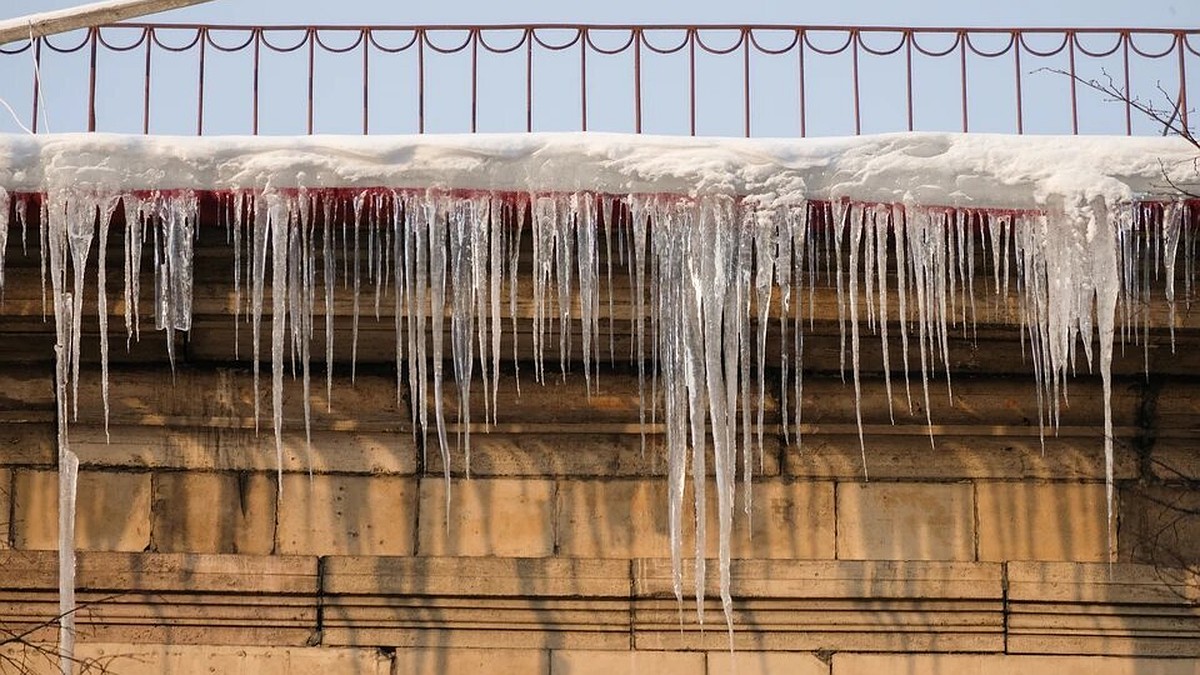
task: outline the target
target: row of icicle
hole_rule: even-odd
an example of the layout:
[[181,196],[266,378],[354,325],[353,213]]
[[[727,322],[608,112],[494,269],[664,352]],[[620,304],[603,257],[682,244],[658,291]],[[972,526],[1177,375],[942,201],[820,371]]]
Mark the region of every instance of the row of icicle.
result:
[[[517,363],[517,319],[532,319],[533,379],[546,381],[545,356],[557,333],[559,369],[566,375],[574,330],[582,337],[580,360],[591,393],[606,351],[601,319],[608,318],[607,356],[614,359],[614,274],[625,274],[632,289],[632,360],[637,363],[642,422],[662,420],[669,469],[669,524],[675,595],[682,601],[684,490],[690,472],[694,492],[696,601],[703,621],[706,477],[710,460],[716,477],[721,602],[731,635],[730,540],[739,467],[747,512],[755,458],[761,460],[767,373],[780,371],[784,433],[801,419],[804,321],[813,322],[815,290],[821,284],[836,286],[843,373],[849,359],[864,467],[869,463],[862,428],[859,355],[864,329],[878,336],[891,416],[894,369],[900,373],[910,414],[915,395],[929,420],[930,379],[942,370],[948,391],[951,327],[970,332],[977,322],[976,283],[984,283],[1003,300],[1013,287],[1039,399],[1039,424],[1054,428],[1080,348],[1088,369],[1096,362],[1103,380],[1110,553],[1113,546],[1111,363],[1115,338],[1147,341],[1150,278],[1163,275],[1173,339],[1176,261],[1182,259],[1190,299],[1196,241],[1184,220],[1195,217],[1192,204],[1107,205],[1099,201],[1069,209],[1010,212],[817,201],[772,208],[729,196],[469,193],[416,190],[307,190],[217,192],[216,212],[234,250],[234,324],[250,323],[257,425],[264,299],[270,297],[270,338],[272,430],[282,472],[282,394],[287,367],[302,380],[305,432],[310,437],[312,343],[323,314],[326,388],[332,394],[334,301],[349,291],[353,304],[351,378],[355,375],[359,317],[392,303],[398,402],[407,387],[414,430],[435,441],[448,473],[450,446],[459,444],[470,462],[471,386],[483,388],[484,424],[500,419],[505,398],[520,393],[499,391],[501,340],[508,325]],[[140,335],[139,280],[149,261],[154,276],[154,327],[170,332],[190,330],[194,252],[201,198],[191,191],[102,193],[78,188],[11,196],[0,188],[0,251],[6,250],[11,212],[25,248],[28,224],[37,220],[43,290],[55,319],[60,478],[61,650],[72,653],[74,492],[78,460],[70,448],[67,422],[77,414],[80,330],[85,292],[98,297],[103,401],[108,418],[107,248],[114,212],[123,214],[123,304],[127,343]],[[446,362],[458,396],[458,439],[451,441],[442,404]],[[783,345],[780,364],[766,364],[768,331],[774,326]],[[517,274],[532,276],[532,297],[520,297]],[[95,292],[88,289],[87,269],[95,270]],[[920,365],[909,382],[912,351]]]

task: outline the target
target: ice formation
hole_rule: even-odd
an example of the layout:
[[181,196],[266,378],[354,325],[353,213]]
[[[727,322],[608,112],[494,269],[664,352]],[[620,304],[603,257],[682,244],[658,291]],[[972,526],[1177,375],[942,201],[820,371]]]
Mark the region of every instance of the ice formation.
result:
[[[1114,343],[1142,335],[1150,275],[1162,275],[1174,325],[1176,262],[1183,260],[1190,295],[1199,205],[1153,189],[1164,167],[1188,167],[1189,147],[1172,139],[1039,139],[912,134],[822,141],[694,141],[582,135],[396,139],[369,148],[361,139],[130,139],[119,137],[0,138],[0,247],[7,239],[10,212],[22,229],[37,215],[56,331],[61,503],[62,603],[72,608],[74,457],[67,436],[79,382],[80,321],[85,294],[95,293],[105,322],[108,293],[103,256],[118,207],[122,223],[126,339],[139,336],[139,272],[153,266],[155,328],[169,332],[190,330],[193,250],[203,198],[213,201],[234,250],[235,323],[249,321],[256,392],[265,338],[269,344],[271,432],[281,458],[283,385],[288,364],[301,373],[306,437],[310,424],[312,342],[324,340],[326,363],[333,360],[333,299],[350,292],[353,304],[352,354],[357,352],[358,317],[390,301],[394,317],[397,388],[413,392],[412,425],[435,441],[444,463],[457,447],[470,456],[472,420],[497,421],[505,412],[498,380],[503,333],[516,334],[519,300],[532,304],[533,381],[543,381],[579,362],[592,392],[606,346],[612,358],[613,266],[632,281],[633,356],[638,368],[643,415],[664,424],[669,486],[668,513],[676,596],[682,601],[684,519],[696,519],[695,594],[701,612],[704,583],[706,472],[715,474],[721,603],[731,631],[730,542],[738,479],[748,485],[762,447],[766,377],[782,377],[784,432],[800,421],[806,322],[813,314],[813,289],[825,279],[836,286],[843,370],[850,376],[865,466],[870,464],[859,405],[862,342],[879,339],[886,390],[902,386],[910,405],[920,395],[927,417],[933,377],[949,378],[950,331],[973,326],[982,294],[1016,292],[1044,428],[1053,429],[1079,356],[1103,376],[1110,547],[1113,540],[1111,370]],[[458,391],[458,419],[447,421],[442,392],[447,376]],[[764,360],[768,331],[777,330],[785,347],[779,365]],[[107,335],[101,323],[102,389],[107,409]],[[518,297],[517,275],[532,276],[530,298]],[[468,408],[473,386],[483,390],[483,411]],[[72,639],[70,613],[63,614],[63,649]],[[581,337],[582,354],[570,354],[573,330]],[[695,502],[683,503],[689,473]],[[891,381],[897,357],[904,384]],[[913,351],[920,373],[908,372]]]

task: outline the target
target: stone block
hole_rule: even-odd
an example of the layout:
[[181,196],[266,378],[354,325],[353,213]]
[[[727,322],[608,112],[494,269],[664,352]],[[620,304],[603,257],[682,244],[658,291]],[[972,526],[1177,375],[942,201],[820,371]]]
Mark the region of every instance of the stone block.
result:
[[[558,506],[556,512],[556,527],[559,555],[576,557],[623,558],[665,557],[669,555],[670,545],[667,507],[668,503],[668,485],[664,479],[589,481],[570,480],[559,483]],[[688,542],[692,541],[692,515],[684,515],[684,533]]]
[[550,652],[550,675],[617,675],[645,673],[654,673],[658,675],[704,675],[706,671],[705,653],[699,652],[630,651],[561,650]]
[[305,474],[284,474],[283,503],[279,509],[275,552],[314,555],[412,555],[414,548],[417,499],[417,486],[414,478],[390,476],[318,475],[311,478]]
[[[733,516],[732,557],[748,559],[778,558],[785,559],[834,559],[835,553],[834,483],[830,482],[788,482],[767,479],[752,483],[752,508],[748,518],[743,507],[743,486],[739,482]],[[717,558],[719,551],[716,491],[714,482],[708,487],[706,555]]]
[[6,549],[10,547],[10,541],[11,533],[10,524],[11,511],[12,474],[11,470],[7,469],[0,469],[0,549]]
[[274,549],[275,514],[277,489],[274,475],[265,473],[236,473],[163,472],[154,474],[154,496],[152,512],[154,548],[161,552],[233,553],[270,554]]
[[839,559],[894,560],[973,560],[975,540],[973,486],[966,483],[856,483],[844,482],[837,485],[837,550]]
[[[75,547],[80,550],[143,551],[150,545],[151,478],[148,473],[101,472],[79,471],[77,487]],[[11,529],[14,547],[21,549],[58,549],[58,475],[56,471],[18,470],[13,472],[12,515]]]
[[[1038,437],[1036,425],[998,427],[982,421],[974,425],[943,425],[935,415],[935,447],[931,452],[929,435],[922,416],[920,425],[877,426],[873,435],[868,429],[866,452],[870,479],[915,482],[924,480],[941,482],[972,479],[1019,480],[1104,480],[1104,457],[1102,433],[1094,427],[1077,427],[1062,430],[1056,435],[1049,429],[1044,439]],[[785,474],[804,478],[855,481],[863,479],[862,454],[855,428],[851,425],[845,429],[851,433],[815,433],[804,436],[802,444],[785,448]],[[1138,458],[1125,444],[1117,446],[1114,459],[1114,474],[1119,479],[1136,478],[1138,470]]]
[[1119,554],[1122,561],[1142,563],[1164,566],[1196,568],[1200,561],[1200,495],[1195,490],[1183,487],[1159,486],[1133,486],[1120,492]]
[[394,675],[478,675],[483,672],[492,675],[545,675],[549,673],[549,651],[534,649],[397,649],[394,658]]
[[771,652],[767,651],[753,652],[712,651],[707,653],[707,672],[711,675],[723,675],[731,673],[738,675],[830,675],[830,665],[813,654],[794,652]]
[[[554,504],[555,482],[547,480],[523,479],[484,479],[452,480],[448,486],[444,478],[422,478],[420,484],[420,512],[418,552],[422,555],[458,556],[544,557],[554,554]],[[446,491],[450,489],[448,505]]]
[[1054,656],[939,654],[862,654],[841,653],[833,655],[832,675],[878,675],[882,673],[903,673],[907,675],[1187,675],[1200,675],[1200,663],[1192,660],[1143,658],[1117,658],[1090,656]]
[[1107,536],[1105,486],[1097,483],[1018,483],[985,481],[977,484],[979,559],[989,561],[1030,560],[1094,562],[1107,560],[1108,540]]
[[[557,520],[558,553],[571,556],[623,558],[664,557],[669,555],[668,487],[664,477],[630,481],[565,481],[560,484]],[[768,478],[752,483],[753,501],[749,520],[743,510],[744,486],[738,482],[733,517],[731,555],[736,558],[830,559],[834,557],[834,484],[830,482],[794,482]],[[719,545],[716,484],[709,480],[706,489],[706,556],[717,557]],[[683,497],[682,545],[689,553],[695,546],[694,493],[689,481]]]

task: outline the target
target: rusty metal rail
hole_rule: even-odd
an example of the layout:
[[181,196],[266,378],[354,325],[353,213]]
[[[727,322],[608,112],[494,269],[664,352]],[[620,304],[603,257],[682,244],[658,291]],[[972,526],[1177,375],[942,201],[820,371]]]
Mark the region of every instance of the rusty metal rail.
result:
[[[263,93],[262,63],[267,54],[290,55],[306,83],[305,132],[316,133],[315,108],[330,101],[317,74],[320,57],[353,58],[362,87],[352,100],[337,100],[341,110],[359,118],[358,133],[372,133],[372,80],[390,54],[414,57],[415,88],[405,100],[415,99],[415,132],[426,133],[430,115],[428,99],[446,77],[434,61],[451,57],[468,59],[469,92],[453,103],[469,109],[469,123],[461,131],[480,131],[482,63],[508,54],[523,59],[523,91],[509,94],[512,99],[523,98],[524,131],[536,131],[535,111],[566,105],[563,98],[538,98],[535,85],[543,57],[558,55],[558,70],[571,69],[578,106],[576,130],[587,130],[598,106],[615,106],[611,82],[596,85],[596,62],[616,57],[628,62],[624,131],[645,132],[649,91],[663,88],[662,78],[652,83],[646,73],[651,61],[675,58],[685,62],[686,100],[678,103],[686,112],[686,133],[699,134],[697,117],[702,58],[721,60],[740,74],[718,83],[730,98],[737,97],[742,134],[754,135],[755,106],[785,109],[798,136],[811,135],[813,110],[822,101],[835,99],[851,110],[853,132],[924,129],[915,108],[925,97],[941,108],[957,107],[957,127],[940,130],[972,131],[972,106],[1004,107],[1009,132],[1028,132],[1029,80],[1040,67],[1062,71],[1053,80],[1058,112],[1069,113],[1069,132],[1078,133],[1094,105],[1080,105],[1086,81],[1100,77],[1130,98],[1157,97],[1164,110],[1187,129],[1190,119],[1189,101],[1200,97],[1200,29],[932,28],[759,25],[569,25],[563,24],[464,26],[245,26],[184,24],[123,24],[0,45],[0,67],[9,73],[29,71],[28,129],[40,131],[37,73],[50,57],[86,53],[87,131],[107,130],[97,114],[97,100],[110,73],[101,65],[105,54],[142,53],[141,130],[152,132],[152,87],[164,77],[153,67],[157,57],[187,55],[192,65],[172,77],[195,77],[194,132],[203,135],[214,109],[247,94],[251,99],[247,133],[261,133]],[[873,79],[902,79],[902,121],[879,125],[876,107],[864,101]],[[217,53],[249,56],[249,91],[235,91],[213,72],[212,60]],[[788,75],[763,86],[754,75],[767,59],[787,62]],[[1139,113],[1129,100],[1107,103],[1123,107],[1123,120],[1108,133],[1134,134]],[[958,70],[930,92],[917,62]],[[838,71],[818,83],[812,71],[832,65]],[[1002,79],[988,65],[1009,63]]]

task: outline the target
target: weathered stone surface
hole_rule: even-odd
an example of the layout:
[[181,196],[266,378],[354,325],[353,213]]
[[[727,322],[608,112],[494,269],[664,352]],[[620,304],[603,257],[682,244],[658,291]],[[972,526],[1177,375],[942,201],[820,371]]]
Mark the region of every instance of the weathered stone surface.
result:
[[832,675],[878,675],[882,673],[902,673],[906,675],[1181,675],[1200,675],[1200,663],[1193,660],[1142,658],[1112,658],[1089,656],[970,655],[964,654],[860,654],[840,653],[833,655]]
[[[270,396],[259,393],[260,420],[253,417],[255,395],[251,373],[248,369],[180,367],[168,378],[159,370],[115,368],[110,375],[111,402],[110,433],[105,435],[99,381],[87,380],[80,387],[80,418],[72,430],[72,444],[83,465],[197,470],[272,471],[279,469],[271,423]],[[353,384],[339,372],[330,402],[320,380],[311,386],[311,446],[306,437],[302,391],[288,378],[283,403],[282,463],[284,471],[412,474],[416,468],[416,444],[410,430],[408,408],[397,403],[394,378],[361,372]]]
[[154,474],[152,520],[154,549],[162,552],[236,553],[268,554],[274,551],[275,515],[277,489],[275,474],[254,473],[162,472]]
[[706,671],[705,654],[696,652],[638,651],[611,651],[559,650],[550,653],[550,675],[605,675],[651,673],[666,675],[704,675]]
[[[76,585],[80,608],[76,613],[81,640],[89,642],[258,645],[303,645],[311,641],[317,626],[317,560],[312,557],[94,552],[78,553]],[[15,630],[36,629],[34,639],[54,641],[56,629],[51,619],[58,614],[58,591],[57,554],[52,551],[0,551],[0,561],[6,573],[0,580],[0,599],[5,625]]]
[[284,474],[284,501],[279,510],[276,536],[277,552],[311,555],[412,555],[414,548],[416,521],[417,487],[415,479],[393,476],[316,475],[310,479],[306,474]]
[[[607,370],[598,378],[591,379],[591,391],[581,373],[571,373],[565,380],[549,376],[544,384],[535,383],[526,371],[518,395],[514,373],[502,368],[499,385],[500,413],[494,426],[480,423],[486,395],[483,387],[471,388],[472,431],[471,476],[545,476],[614,478],[665,475],[666,467],[662,424],[641,426],[641,397],[636,373],[626,369]],[[779,467],[779,439],[774,427],[778,418],[778,404],[768,392],[764,409],[766,432],[760,475],[777,476]],[[449,382],[442,391],[447,420],[457,419],[459,405],[457,389]],[[458,476],[466,474],[465,453],[450,452],[451,474]],[[438,476],[444,468],[439,453],[430,452],[426,472]],[[438,447],[435,434],[426,440],[426,447]],[[427,393],[427,406],[433,407],[433,392]]]
[[469,557],[413,557],[335,556],[324,560],[323,590],[327,593],[350,595],[379,595],[486,596],[571,597],[628,598],[630,590],[630,570],[628,561],[596,559]]
[[1012,562],[1007,565],[1009,595],[1008,650],[1019,653],[1200,657],[1200,611],[1196,609],[1200,596],[1200,586],[1193,571],[1141,565],[1094,563],[1052,563]]
[[[144,551],[150,543],[151,477],[146,473],[79,471],[77,493],[75,545],[79,550]],[[53,471],[18,470],[13,472],[12,519],[11,527],[14,546],[20,549],[58,549],[58,473]]]
[[[267,428],[256,434],[253,428],[213,426],[190,424],[166,425],[111,425],[109,438],[99,424],[72,428],[72,448],[78,453],[82,465],[88,467],[186,470],[190,471],[277,472],[278,466],[273,434]],[[371,430],[334,431],[313,429],[309,446],[301,421],[289,420],[282,434],[283,449],[282,464],[285,472],[307,474],[311,468],[314,473],[413,474],[416,468],[416,450],[411,433],[405,431]]]
[[324,585],[324,639],[326,644],[438,648],[531,648],[630,649],[629,567],[627,562],[553,558],[427,558],[333,557],[325,560]]
[[[670,549],[666,479],[652,478],[638,481],[564,481],[560,483],[557,516],[558,554],[569,556],[631,558],[668,556]],[[795,482],[766,478],[752,483],[754,501],[749,523],[743,509],[743,485],[738,482],[730,552],[734,558],[780,558],[817,559],[834,557],[834,488],[831,482]],[[716,484],[710,480],[706,487],[706,556],[718,556],[718,528]],[[695,546],[694,495],[690,482],[683,497],[682,544],[687,551]]]
[[721,675],[732,673],[739,675],[830,675],[830,665],[813,654],[792,652],[731,652],[727,651],[707,651],[707,672],[711,675]]
[[[731,571],[733,643],[735,650],[808,651],[829,650],[936,651],[1000,651],[1003,647],[1003,591],[1000,565],[982,563],[879,561],[757,561],[736,561]],[[715,562],[711,561],[706,581],[706,626],[699,625],[689,603],[682,617],[674,597],[670,562],[661,560],[634,561],[634,641],[638,649],[699,649],[717,651],[730,647],[726,631],[712,629],[722,624]],[[684,589],[691,589],[692,565],[684,565]]]
[[[733,517],[731,557],[747,559],[834,559],[835,553],[834,483],[825,481],[811,482],[787,482],[775,479],[763,479],[752,483],[753,499],[749,525],[743,507],[743,485],[739,483]],[[715,483],[709,483],[706,504],[707,522],[706,555],[713,558],[719,555],[718,523]]]
[[13,487],[12,482],[12,472],[7,469],[0,469],[0,549],[6,549],[10,547],[10,539],[11,533],[10,524],[10,520],[12,512],[11,508],[11,495]]
[[[392,660],[375,649],[355,649],[320,647],[227,646],[208,646],[89,643],[78,644],[76,658],[96,667],[92,670],[119,675],[210,675],[214,673],[253,673],[257,675],[328,675],[332,673],[350,673],[356,675],[392,675]],[[26,675],[56,675],[60,673],[56,665],[44,658],[29,658]],[[12,649],[7,653],[21,655],[20,650]]]
[[492,675],[547,675],[550,665],[550,653],[544,650],[528,649],[487,649],[477,648],[455,649],[432,649],[399,649],[395,651],[393,675],[478,675],[485,673]]
[[[973,479],[1070,480],[1104,480],[1104,441],[1096,427],[1077,427],[1062,430],[1056,435],[1049,429],[1044,440],[1039,438],[1036,427],[998,427],[936,424],[934,446],[930,448],[930,438],[924,426],[877,426],[867,432],[866,443],[867,463],[871,480],[938,481]],[[840,434],[814,433],[805,435],[800,445],[788,446],[785,451],[785,473],[799,477],[853,481],[862,480],[862,453],[855,428],[850,424]],[[1115,454],[1114,475],[1119,479],[1136,478],[1138,468],[1136,456],[1126,443],[1118,443]]]
[[838,559],[893,560],[974,560],[975,533],[973,487],[965,483],[942,484],[924,483],[843,483],[837,485],[837,543]]
[[29,415],[35,419],[27,419],[25,413],[16,413],[20,420],[2,419],[6,416],[0,413],[0,447],[4,448],[0,456],[0,466],[53,468],[57,460],[56,432],[52,411],[42,415],[37,414]]
[[[422,555],[460,556],[542,557],[554,554],[554,506],[555,482],[547,480],[519,479],[486,479],[452,480],[449,486],[443,478],[423,478],[420,482],[420,512],[418,553]],[[447,513],[446,489],[450,489]]]
[[[669,556],[669,529],[667,513],[667,484],[665,480],[648,479],[643,480],[586,481],[568,480],[560,482],[556,515],[556,526],[559,555],[577,557],[625,558]],[[692,517],[684,516],[686,541],[692,542]]]
[[1200,562],[1200,494],[1191,488],[1170,486],[1129,486],[1120,491],[1120,512],[1119,551],[1121,560],[1170,567],[1196,567]]
[[[663,436],[651,427],[645,437],[645,448],[634,414],[633,422],[616,424],[560,423],[530,424],[514,421],[502,412],[500,423],[487,432],[478,427],[473,431],[470,475],[476,477],[513,476],[583,478],[624,478],[666,475],[667,467]],[[781,441],[776,433],[765,437],[761,471],[756,460],[755,477],[779,475]],[[458,452],[450,452],[451,475],[466,476],[465,454]],[[441,476],[443,469],[441,454],[432,451],[427,458],[426,475]],[[426,439],[426,447],[436,447],[436,435]]]
[[1062,483],[997,482],[985,481],[977,483],[979,559],[988,561],[1031,560],[1094,562],[1108,560],[1107,510],[1104,484]]

